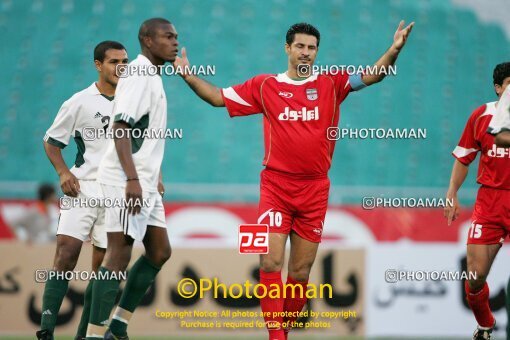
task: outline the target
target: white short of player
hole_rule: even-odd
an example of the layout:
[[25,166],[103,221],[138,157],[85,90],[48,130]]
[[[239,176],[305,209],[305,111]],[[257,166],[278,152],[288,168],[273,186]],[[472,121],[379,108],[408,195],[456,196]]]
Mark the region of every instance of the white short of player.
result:
[[[110,208],[106,208],[105,214],[106,232],[122,232],[137,241],[143,241],[148,226],[167,228],[163,203],[161,195],[157,192],[151,192],[143,191],[142,196],[144,203],[148,201],[149,205],[142,204],[140,213],[135,215],[129,214],[128,209],[117,204]],[[125,187],[101,184],[101,186],[104,198],[121,202],[125,199]]]
[[[57,235],[61,234],[73,237],[82,241],[86,241],[90,239],[93,245],[102,248],[107,248],[107,236],[105,228],[105,208],[95,205],[77,204],[73,205],[67,209],[63,208],[64,204],[61,202],[60,215],[57,230]],[[99,183],[94,180],[79,180],[80,188],[80,192],[78,198],[84,201],[88,199],[96,199],[102,197],[102,191]],[[66,196],[61,200],[66,200]]]

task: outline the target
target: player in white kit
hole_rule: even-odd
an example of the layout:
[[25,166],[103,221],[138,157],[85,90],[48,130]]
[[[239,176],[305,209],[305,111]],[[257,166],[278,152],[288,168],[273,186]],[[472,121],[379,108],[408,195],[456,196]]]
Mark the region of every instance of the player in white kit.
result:
[[[162,197],[163,191],[160,170],[163,157],[165,140],[154,135],[166,131],[167,111],[166,97],[161,76],[147,71],[163,65],[168,61],[173,62],[177,54],[177,33],[174,26],[164,18],[154,18],[145,21],[140,28],[138,36],[142,52],[128,65],[116,91],[116,100],[112,116],[113,121],[112,130],[115,139],[110,141],[103,159],[99,167],[98,177],[105,199],[130,202],[128,204],[106,209],[106,221],[108,240],[108,246],[105,258],[99,270],[102,278],[97,280],[93,290],[91,316],[87,332],[87,339],[127,339],[127,326],[132,315],[163,265],[169,259],[171,252],[167,231]],[[130,261],[134,239],[143,242],[146,253],[138,259],[131,268],[122,296],[110,323],[109,319],[121,281],[113,273],[125,271]]]
[[[61,200],[60,215],[57,231],[57,243],[55,257],[52,270],[58,272],[65,272],[74,270],[84,241],[90,239],[93,246],[92,270],[97,271],[104,256],[107,243],[104,221],[104,209],[95,205],[86,205],[87,200],[96,199],[102,196],[99,184],[96,182],[98,165],[106,149],[106,139],[97,132],[107,128],[112,110],[115,91],[119,78],[116,74],[116,65],[128,63],[127,53],[123,45],[114,41],[103,41],[94,48],[94,61],[98,74],[98,80],[63,103],[53,123],[44,136],[44,147],[47,155],[60,178],[61,189],[65,195]],[[41,330],[37,332],[37,339],[52,339],[58,313],[68,288],[68,281],[59,276],[50,276],[45,285],[42,309]],[[93,281],[91,279],[85,293],[84,307],[76,339],[85,339],[89,315]],[[61,150],[67,146],[72,136],[78,149],[73,167],[69,169],[62,156]]]

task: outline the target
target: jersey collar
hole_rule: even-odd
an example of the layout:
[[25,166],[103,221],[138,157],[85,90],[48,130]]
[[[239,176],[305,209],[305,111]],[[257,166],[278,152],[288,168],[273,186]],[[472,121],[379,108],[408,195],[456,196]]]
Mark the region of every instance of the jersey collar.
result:
[[277,81],[289,84],[296,85],[301,85],[310,82],[315,81],[317,78],[318,74],[314,74],[307,78],[302,80],[294,80],[290,78],[287,74],[287,72],[277,74],[276,79]]
[[110,97],[105,95],[100,92],[96,84],[96,82],[93,82],[89,87],[88,89],[91,95],[100,95],[104,97],[106,99],[110,101],[112,101],[114,98],[114,96]]
[[96,82],[94,82],[89,86],[89,90],[92,95],[99,95],[101,94],[96,84]]
[[142,54],[138,54],[137,58],[141,64],[143,64],[152,65],[151,61],[148,58]]

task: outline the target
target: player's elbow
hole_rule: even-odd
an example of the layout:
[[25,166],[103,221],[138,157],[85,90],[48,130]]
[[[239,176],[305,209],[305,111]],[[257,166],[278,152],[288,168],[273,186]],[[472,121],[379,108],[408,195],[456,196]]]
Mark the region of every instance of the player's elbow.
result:
[[365,74],[362,78],[362,82],[367,86],[370,86],[377,83],[381,82],[384,78],[384,76],[380,75],[371,75],[365,76]]
[[43,147],[45,151],[48,156],[52,155],[61,150],[60,149],[60,148],[51,144],[46,141],[43,141]]
[[45,141],[43,141],[43,148],[45,152],[48,157],[51,155],[51,149],[49,148],[50,144]]
[[220,89],[216,88],[215,91],[214,95],[212,97],[209,101],[210,104],[214,107],[221,107],[225,106],[221,93]]
[[503,131],[499,133],[498,133],[495,138],[495,142],[498,147],[502,147],[507,148],[505,147],[510,147],[510,131]]
[[221,100],[215,99],[210,102],[210,104],[214,107],[223,107],[224,105],[223,100]]

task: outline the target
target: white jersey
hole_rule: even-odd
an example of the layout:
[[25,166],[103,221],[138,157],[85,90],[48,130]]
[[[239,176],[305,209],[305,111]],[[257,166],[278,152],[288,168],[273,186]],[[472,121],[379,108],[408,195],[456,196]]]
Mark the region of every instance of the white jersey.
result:
[[496,112],[493,117],[489,124],[488,131],[491,134],[495,135],[502,131],[510,131],[510,86],[508,86],[502,94],[497,104]]
[[[145,137],[155,131],[165,131],[167,120],[167,103],[162,81],[160,75],[145,75],[135,74],[119,80],[116,91],[116,98],[112,115],[113,121],[121,121],[129,124],[131,128],[151,133],[143,133],[139,139],[131,136],[133,160],[141,186],[144,191],[157,192],[159,174],[164,152],[165,139]],[[99,166],[98,175],[98,182],[109,185],[125,187],[127,177],[120,163],[116,150],[114,140],[110,139],[104,156]],[[151,66],[151,62],[144,55],[138,55],[138,57],[130,63],[130,67],[141,69],[145,66]]]
[[74,166],[69,170],[80,180],[95,180],[97,176],[97,171],[99,163],[105,152],[107,144],[104,134],[96,134],[96,132],[107,128],[109,123],[110,117],[113,107],[113,97],[108,97],[100,93],[95,83],[92,83],[89,87],[75,94],[69,99],[63,103],[53,123],[44,136],[44,141],[60,148],[64,148],[68,145],[70,137],[73,136],[78,149],[74,163]]

